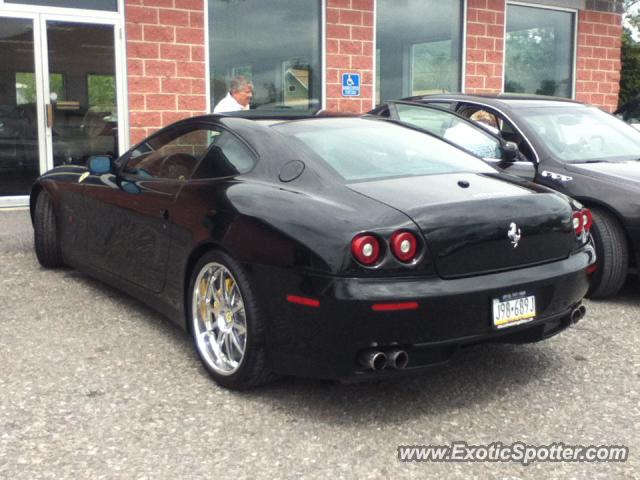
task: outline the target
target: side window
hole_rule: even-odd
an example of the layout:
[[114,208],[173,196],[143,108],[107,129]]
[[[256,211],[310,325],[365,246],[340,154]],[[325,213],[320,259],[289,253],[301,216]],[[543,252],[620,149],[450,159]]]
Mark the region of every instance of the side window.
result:
[[397,104],[398,114],[401,121],[414,125],[448,140],[458,146],[482,158],[502,158],[500,141],[482,129],[460,118],[452,113],[440,109],[402,104]]
[[142,178],[156,178],[186,180],[191,177],[197,166],[199,160],[220,133],[212,127],[196,127],[192,125],[187,127],[179,127],[167,130],[151,138],[132,151],[125,166],[124,171]]
[[477,106],[467,105],[462,105],[459,109],[458,113],[474,121],[500,136],[505,141],[512,142],[517,145],[520,153],[519,160],[535,162],[535,156],[528,144],[514,126],[500,114],[491,110]]
[[245,144],[232,134],[226,131],[222,131],[213,141],[209,150],[192,178],[196,179],[217,178],[246,173],[252,169],[257,160],[256,156]]

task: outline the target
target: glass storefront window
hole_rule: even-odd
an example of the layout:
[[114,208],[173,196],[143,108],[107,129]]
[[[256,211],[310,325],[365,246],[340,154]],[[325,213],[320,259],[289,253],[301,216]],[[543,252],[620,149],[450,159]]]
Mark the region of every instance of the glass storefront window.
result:
[[4,3],[34,5],[52,7],[63,7],[83,9],[88,9],[108,11],[117,11],[117,0],[4,0]]
[[378,0],[377,5],[376,32],[377,43],[376,62],[376,75],[377,81],[376,102],[438,91],[459,91],[461,82],[462,23],[463,1],[417,0]]
[[226,96],[231,79],[239,74],[245,77],[255,85],[250,108],[267,109],[283,109],[316,110],[321,107],[321,0],[272,0],[268,2],[261,0],[209,0],[211,108]]
[[558,96],[571,98],[573,91],[574,38],[575,14],[571,12],[518,5],[507,5],[506,35],[505,78],[504,91],[514,93],[526,93]]

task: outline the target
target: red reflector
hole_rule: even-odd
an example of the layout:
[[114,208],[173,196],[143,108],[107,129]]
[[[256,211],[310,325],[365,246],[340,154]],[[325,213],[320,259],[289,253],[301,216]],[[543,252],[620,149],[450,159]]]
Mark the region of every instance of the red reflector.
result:
[[401,303],[378,303],[372,305],[372,311],[391,311],[410,310],[414,310],[418,309],[418,302],[403,302]]
[[586,270],[587,274],[592,274],[596,272],[597,270],[597,265],[595,264],[588,266]]
[[316,308],[320,306],[320,301],[315,299],[304,297],[293,295],[287,295],[286,299],[288,302]]

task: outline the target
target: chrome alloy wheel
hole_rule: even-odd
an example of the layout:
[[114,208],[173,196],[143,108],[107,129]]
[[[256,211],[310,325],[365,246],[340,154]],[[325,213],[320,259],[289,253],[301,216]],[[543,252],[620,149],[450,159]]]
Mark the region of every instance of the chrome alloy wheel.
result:
[[192,296],[192,326],[198,349],[206,363],[217,373],[226,376],[234,374],[239,368],[244,358],[247,339],[247,322],[244,302],[237,282],[227,267],[218,263],[208,263],[200,271],[194,284]]

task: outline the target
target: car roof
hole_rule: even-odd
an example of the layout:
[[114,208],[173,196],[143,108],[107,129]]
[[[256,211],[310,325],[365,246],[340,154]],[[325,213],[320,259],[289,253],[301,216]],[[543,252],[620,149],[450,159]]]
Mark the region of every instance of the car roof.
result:
[[466,101],[498,106],[507,106],[513,109],[521,108],[540,107],[555,107],[571,105],[578,106],[586,106],[585,104],[571,99],[539,95],[503,93],[499,94],[480,94],[472,95],[457,93],[450,94],[440,94],[416,96],[406,98],[402,100],[415,101],[443,100]]

